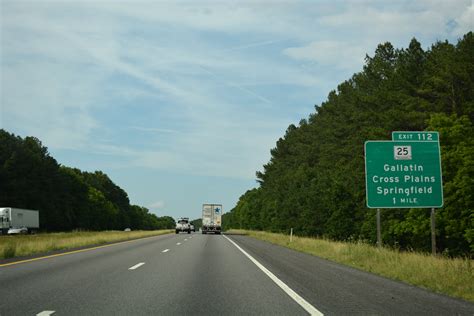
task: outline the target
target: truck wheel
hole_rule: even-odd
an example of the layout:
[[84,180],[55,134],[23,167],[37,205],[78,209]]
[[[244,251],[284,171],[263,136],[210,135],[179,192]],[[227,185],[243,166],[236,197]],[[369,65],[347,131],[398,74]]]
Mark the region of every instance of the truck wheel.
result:
[[177,230],[174,232],[177,234],[180,232]]
[[202,231],[202,234],[206,234],[206,232],[204,231]]
[[190,234],[191,232],[191,230],[188,230],[187,233]]

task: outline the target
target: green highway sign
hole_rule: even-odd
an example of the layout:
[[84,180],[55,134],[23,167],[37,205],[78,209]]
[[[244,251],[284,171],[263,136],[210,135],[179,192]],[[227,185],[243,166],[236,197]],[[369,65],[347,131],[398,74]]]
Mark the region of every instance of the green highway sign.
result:
[[[443,206],[441,163],[439,141],[366,141],[365,147],[366,191],[366,200],[368,208],[438,208]],[[410,135],[410,133],[424,133],[422,132],[395,132]]]
[[393,132],[392,133],[392,140],[395,141],[439,141],[439,136],[438,132],[434,132],[430,131],[427,132],[423,131],[395,131]]

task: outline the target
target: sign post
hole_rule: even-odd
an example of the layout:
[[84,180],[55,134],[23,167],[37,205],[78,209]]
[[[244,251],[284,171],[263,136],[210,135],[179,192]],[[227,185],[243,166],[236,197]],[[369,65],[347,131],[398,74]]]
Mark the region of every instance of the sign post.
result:
[[381,209],[377,208],[376,218],[377,224],[377,245],[379,248],[382,247],[381,232],[381,225],[380,210]]
[[[366,199],[367,207],[378,209],[377,216],[377,226],[380,227],[380,208],[431,208],[432,238],[432,251],[436,251],[435,238],[435,232],[434,209],[443,207],[443,195],[439,136],[437,132],[392,132],[392,141],[366,141],[365,147],[366,193]],[[379,237],[379,231],[377,231],[377,243],[381,244]]]
[[433,208],[432,207],[430,216],[431,224],[431,239],[432,251],[432,255],[436,255],[436,227],[435,214],[435,208]]

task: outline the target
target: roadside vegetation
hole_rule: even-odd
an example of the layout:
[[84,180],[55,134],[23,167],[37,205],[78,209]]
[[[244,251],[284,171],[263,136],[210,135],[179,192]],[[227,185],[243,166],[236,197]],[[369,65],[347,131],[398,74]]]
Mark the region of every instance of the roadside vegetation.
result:
[[0,128],[0,207],[9,207],[39,210],[40,229],[50,232],[57,231],[71,231],[76,229],[92,231],[121,230],[128,228],[135,230],[154,230],[174,228],[175,223],[173,218],[169,216],[158,216],[149,211],[146,207],[131,204],[127,193],[110,179],[108,175],[100,171],[90,172],[84,171],[59,164],[49,153],[47,149],[38,138],[30,136],[22,138]]
[[[330,91],[326,101],[315,107],[315,111],[297,125],[290,125],[271,151],[271,158],[256,175],[259,187],[249,190],[241,196],[235,208],[223,216],[224,229],[235,228],[276,232],[284,232],[291,227],[304,236],[320,236],[333,240],[365,240],[376,243],[376,210],[366,208],[364,142],[368,140],[390,140],[392,131],[438,131],[441,148],[444,206],[436,211],[437,251],[449,256],[474,257],[474,41],[474,33],[469,32],[453,44],[441,40],[425,50],[415,38],[404,48],[395,48],[388,42],[378,45],[373,56],[367,56],[362,70]],[[431,251],[430,226],[430,209],[398,209],[382,210],[382,239],[385,244],[405,250]]]
[[89,246],[98,246],[106,243],[123,241],[142,238],[167,234],[173,232],[173,230],[157,230],[155,231],[132,231],[128,232],[120,231],[88,232],[45,233],[41,234],[33,235],[5,236],[0,236],[0,259],[3,259],[47,253],[52,251],[72,249]]
[[199,219],[192,220],[191,222],[192,226],[193,224],[197,232],[202,226],[202,218],[197,218]]
[[436,257],[423,253],[396,250],[388,248],[378,248],[362,242],[343,242],[305,237],[293,236],[292,241],[288,235],[258,231],[238,230],[229,230],[227,233],[242,234],[292,249],[353,267],[362,270],[431,290],[435,292],[440,293],[474,302],[474,263],[472,259],[464,258],[448,258],[440,256]]

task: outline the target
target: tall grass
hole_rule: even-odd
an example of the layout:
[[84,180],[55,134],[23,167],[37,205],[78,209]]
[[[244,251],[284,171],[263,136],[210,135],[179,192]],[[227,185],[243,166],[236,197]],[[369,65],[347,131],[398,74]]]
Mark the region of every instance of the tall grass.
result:
[[291,243],[288,235],[251,231],[234,231],[234,233],[244,233],[252,237],[337,262],[393,279],[401,281],[440,293],[474,302],[474,277],[473,260],[466,258],[454,258],[435,257],[424,253],[404,252],[391,249],[375,247],[362,242],[338,242],[321,239],[294,236]]
[[173,230],[160,230],[156,231],[133,231],[129,232],[119,231],[91,232],[48,233],[33,235],[5,236],[0,236],[0,259],[10,258],[45,253],[52,251],[77,248],[87,246],[104,244],[110,242],[124,241],[128,240],[165,234],[173,232]]

